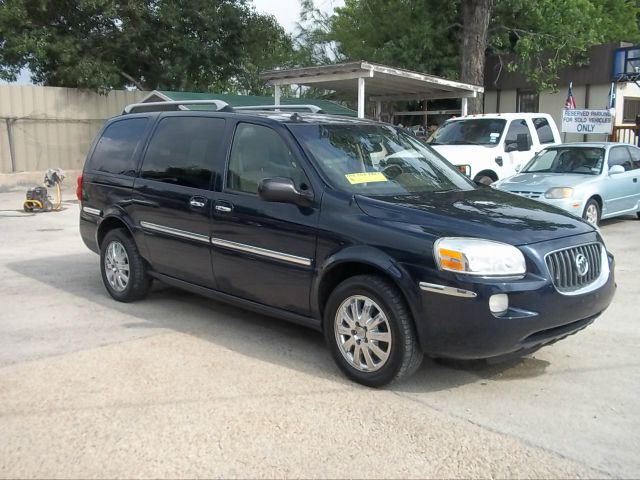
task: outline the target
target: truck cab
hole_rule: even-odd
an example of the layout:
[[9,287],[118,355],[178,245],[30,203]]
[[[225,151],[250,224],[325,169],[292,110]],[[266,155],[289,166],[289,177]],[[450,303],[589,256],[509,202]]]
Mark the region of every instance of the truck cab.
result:
[[463,173],[478,182],[488,184],[516,173],[518,168],[532,158],[534,154],[548,146],[561,143],[559,131],[552,117],[548,114],[534,113],[505,113],[501,114],[492,114],[470,115],[448,120],[434,132],[427,143],[454,165]]

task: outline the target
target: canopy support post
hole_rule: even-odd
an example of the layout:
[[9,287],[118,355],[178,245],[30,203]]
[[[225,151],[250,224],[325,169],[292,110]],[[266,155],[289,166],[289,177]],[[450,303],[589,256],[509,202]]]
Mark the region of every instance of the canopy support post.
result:
[[465,116],[467,115],[468,107],[468,101],[467,97],[463,97],[461,100],[461,116]]
[[280,106],[281,90],[281,86],[279,85],[275,85],[274,88],[274,105],[276,106]]
[[365,117],[365,77],[359,77],[358,80],[358,118],[364,119]]

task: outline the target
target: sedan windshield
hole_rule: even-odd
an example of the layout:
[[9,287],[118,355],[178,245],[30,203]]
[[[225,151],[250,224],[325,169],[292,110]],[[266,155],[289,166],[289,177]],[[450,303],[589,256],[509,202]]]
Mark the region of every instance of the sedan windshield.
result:
[[597,175],[601,173],[604,161],[605,152],[603,148],[571,147],[560,147],[543,150],[537,155],[523,168],[522,172],[537,173],[565,173],[574,174]]
[[393,127],[384,125],[297,125],[288,126],[306,150],[313,158],[317,166],[333,185],[342,190],[369,196],[384,195],[406,195],[418,193],[458,190],[471,190],[476,187],[469,179],[461,174],[442,157],[413,137]]
[[476,118],[477,119],[450,120],[443,124],[432,136],[427,142],[432,145],[481,145],[492,147],[498,144],[505,128],[506,120],[502,119]]

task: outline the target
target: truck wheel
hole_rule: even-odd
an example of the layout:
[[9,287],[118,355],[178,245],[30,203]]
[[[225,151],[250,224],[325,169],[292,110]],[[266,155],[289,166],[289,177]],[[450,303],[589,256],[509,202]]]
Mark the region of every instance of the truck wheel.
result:
[[109,294],[116,300],[123,302],[131,302],[143,298],[149,291],[152,281],[151,277],[147,273],[146,266],[132,238],[122,229],[114,229],[107,233],[101,245],[100,263],[103,282]]
[[597,201],[591,198],[587,203],[583,212],[582,218],[590,224],[595,227],[599,226],[600,216],[600,207]]
[[374,275],[360,275],[348,279],[337,286],[328,299],[324,314],[324,327],[325,339],[338,366],[351,380],[370,387],[379,387],[412,374],[421,365],[423,354],[418,344],[410,312],[400,292],[393,284],[381,277]]
[[478,175],[474,180],[485,185],[489,185],[494,182],[493,178],[487,175]]

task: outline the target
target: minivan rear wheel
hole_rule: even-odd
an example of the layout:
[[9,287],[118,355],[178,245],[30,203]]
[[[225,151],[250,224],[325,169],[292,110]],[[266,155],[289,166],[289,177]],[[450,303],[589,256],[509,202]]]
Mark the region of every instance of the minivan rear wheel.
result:
[[399,290],[387,280],[377,275],[360,275],[348,279],[337,286],[328,299],[324,314],[324,331],[326,341],[339,368],[351,379],[366,386],[379,387],[408,376],[415,372],[422,362],[423,355],[418,344],[410,312]]
[[103,282],[109,294],[116,300],[123,302],[131,302],[142,298],[148,293],[153,279],[148,275],[145,263],[139,253],[136,245],[132,238],[122,229],[113,229],[106,234],[101,244],[101,271]]

